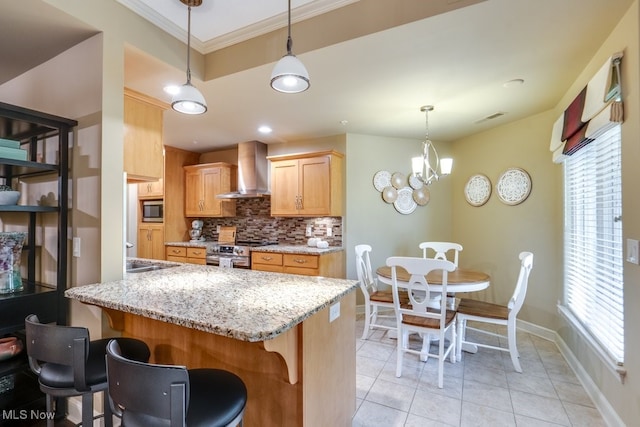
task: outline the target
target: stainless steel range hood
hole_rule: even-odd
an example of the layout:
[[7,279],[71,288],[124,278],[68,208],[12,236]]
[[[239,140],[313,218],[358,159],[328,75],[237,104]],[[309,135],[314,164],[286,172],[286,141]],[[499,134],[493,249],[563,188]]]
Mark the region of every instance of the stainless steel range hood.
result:
[[268,172],[267,145],[259,141],[249,141],[238,144],[238,156],[237,181],[238,191],[219,194],[216,198],[223,199],[254,198],[270,196],[268,185]]

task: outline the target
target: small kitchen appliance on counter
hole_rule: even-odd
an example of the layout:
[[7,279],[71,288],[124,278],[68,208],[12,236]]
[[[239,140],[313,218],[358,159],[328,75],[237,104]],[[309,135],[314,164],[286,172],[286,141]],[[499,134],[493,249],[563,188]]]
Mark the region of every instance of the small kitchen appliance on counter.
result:
[[205,237],[202,235],[203,227],[203,221],[201,220],[193,220],[192,223],[192,227],[190,231],[190,236],[191,238],[190,243],[196,243],[205,241]]
[[248,269],[251,268],[251,257],[250,248],[255,247],[276,244],[271,242],[257,241],[236,241],[236,227],[220,227],[218,242],[207,243],[206,263],[210,265],[215,265],[223,267],[242,268]]

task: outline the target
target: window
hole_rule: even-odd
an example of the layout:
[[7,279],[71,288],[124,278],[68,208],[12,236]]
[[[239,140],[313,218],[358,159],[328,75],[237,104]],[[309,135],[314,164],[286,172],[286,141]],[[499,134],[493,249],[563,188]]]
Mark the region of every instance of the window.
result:
[[564,237],[564,288],[565,306],[599,348],[599,352],[604,355],[617,366],[622,366],[624,355],[623,292],[622,202],[621,185],[621,137],[620,126],[616,125],[564,161],[565,218]]

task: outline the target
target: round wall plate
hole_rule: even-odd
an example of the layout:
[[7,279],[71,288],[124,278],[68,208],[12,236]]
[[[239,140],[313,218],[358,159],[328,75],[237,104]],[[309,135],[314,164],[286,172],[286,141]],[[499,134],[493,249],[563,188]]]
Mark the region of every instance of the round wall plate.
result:
[[469,178],[464,190],[465,198],[470,205],[478,207],[484,205],[488,200],[491,194],[492,189],[490,179],[482,174],[475,174]]
[[391,185],[397,189],[401,189],[405,187],[407,183],[407,180],[404,174],[400,172],[396,172],[392,174],[391,179]]
[[531,178],[527,172],[520,168],[509,168],[500,176],[496,185],[496,189],[499,199],[504,203],[508,205],[518,205],[527,199],[530,193],[532,186]]
[[417,208],[417,204],[414,200],[412,196],[413,190],[409,187],[405,187],[398,190],[397,198],[394,203],[394,206],[397,211],[402,214],[411,214]]
[[376,173],[373,178],[373,184],[377,191],[382,192],[386,187],[391,186],[391,173],[385,170],[381,170]]

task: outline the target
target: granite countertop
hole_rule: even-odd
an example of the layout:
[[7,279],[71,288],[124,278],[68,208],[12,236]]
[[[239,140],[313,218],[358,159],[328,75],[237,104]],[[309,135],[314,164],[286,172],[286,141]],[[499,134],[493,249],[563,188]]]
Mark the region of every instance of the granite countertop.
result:
[[207,243],[211,243],[211,241],[189,242],[191,241],[178,241],[176,242],[165,242],[166,247],[167,246],[189,247],[196,247],[203,248],[207,246]]
[[105,307],[244,341],[254,342],[269,340],[290,329],[315,313],[339,300],[357,288],[357,280],[349,280],[256,271],[245,269],[229,269],[212,266],[184,264],[158,261],[157,263],[173,267],[141,273],[128,273],[123,280],[79,286],[67,290],[64,296],[89,304]]

